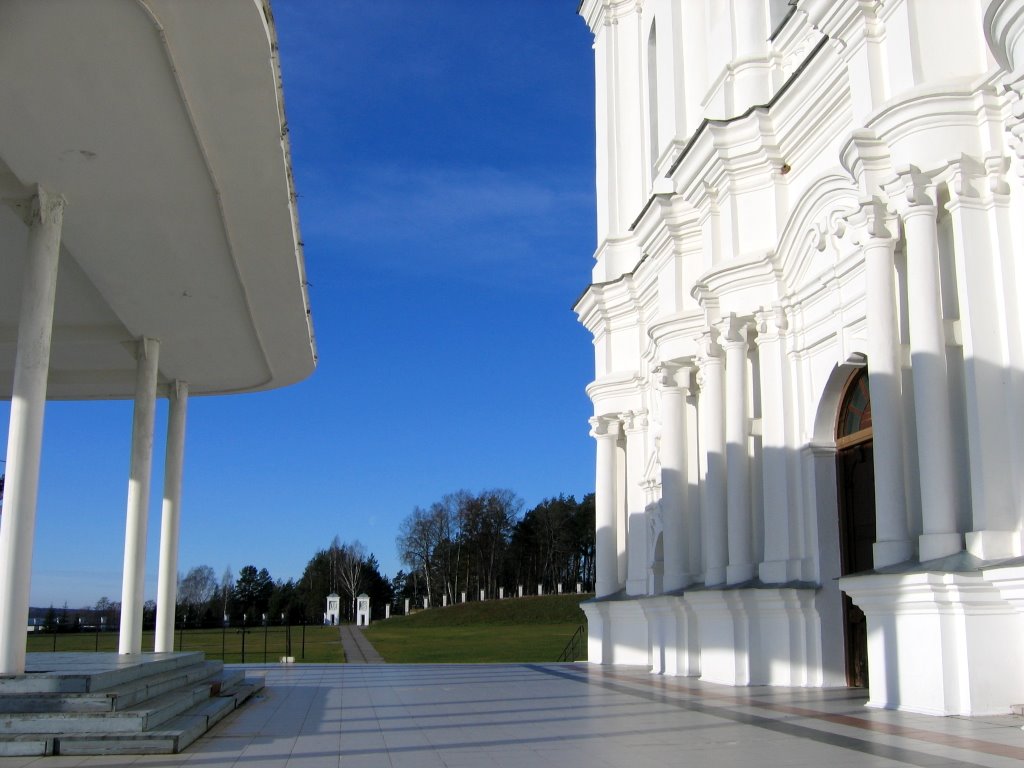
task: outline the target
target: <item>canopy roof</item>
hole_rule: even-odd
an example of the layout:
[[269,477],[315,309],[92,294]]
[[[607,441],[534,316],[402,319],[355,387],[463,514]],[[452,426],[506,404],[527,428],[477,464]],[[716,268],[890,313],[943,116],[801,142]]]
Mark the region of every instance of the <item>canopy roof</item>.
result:
[[136,338],[144,336],[160,339],[160,381],[186,380],[193,395],[274,388],[301,380],[312,372],[316,359],[297,221],[273,21],[265,0],[4,0],[0,5],[0,181],[0,292],[0,396],[10,397],[27,233],[23,211],[36,186],[66,199],[49,384],[51,398],[122,398],[134,395]]

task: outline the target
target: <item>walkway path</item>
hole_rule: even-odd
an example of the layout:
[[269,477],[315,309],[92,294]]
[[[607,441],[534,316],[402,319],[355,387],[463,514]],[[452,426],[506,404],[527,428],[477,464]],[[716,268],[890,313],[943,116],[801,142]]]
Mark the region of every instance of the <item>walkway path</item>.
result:
[[355,664],[379,664],[384,663],[383,658],[379,655],[365,636],[362,629],[352,624],[341,624],[340,629],[342,646],[348,663]]
[[580,664],[422,665],[289,665],[248,666],[248,674],[266,674],[265,693],[228,717],[181,755],[108,758],[9,758],[0,760],[0,768],[131,765],[170,768],[224,768],[243,766],[262,768],[347,768],[472,766],[476,768],[641,768],[684,765],[693,768],[739,768],[743,766],[827,768],[1019,768],[1024,758],[1024,719],[1009,716],[986,718],[933,717],[865,709],[863,691],[763,688],[734,689],[689,679],[654,676],[643,670],[611,670]]

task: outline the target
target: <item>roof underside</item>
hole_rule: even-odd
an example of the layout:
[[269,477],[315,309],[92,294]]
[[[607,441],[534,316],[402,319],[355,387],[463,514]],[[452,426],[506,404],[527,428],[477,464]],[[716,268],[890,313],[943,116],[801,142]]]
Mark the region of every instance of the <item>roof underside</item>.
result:
[[134,395],[136,339],[144,336],[160,339],[160,381],[186,380],[195,395],[281,387],[309,376],[315,363],[301,246],[299,242],[273,27],[263,0],[5,0],[0,5],[0,189],[0,211],[0,396],[10,397],[27,229],[20,211],[37,185],[66,199],[48,396],[55,398],[119,398]]

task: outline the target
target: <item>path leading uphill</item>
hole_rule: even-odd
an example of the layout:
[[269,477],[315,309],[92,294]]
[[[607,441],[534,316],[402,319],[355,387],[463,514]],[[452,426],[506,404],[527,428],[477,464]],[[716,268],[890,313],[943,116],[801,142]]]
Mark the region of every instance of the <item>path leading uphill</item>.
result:
[[361,628],[351,624],[340,624],[340,631],[341,639],[347,663],[356,664],[380,664],[385,663],[383,659],[376,651],[371,644],[365,637]]

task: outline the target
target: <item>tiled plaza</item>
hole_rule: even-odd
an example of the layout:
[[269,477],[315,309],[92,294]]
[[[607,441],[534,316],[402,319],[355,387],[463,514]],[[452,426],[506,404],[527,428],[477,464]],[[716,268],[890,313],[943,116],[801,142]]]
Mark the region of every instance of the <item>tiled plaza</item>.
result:
[[642,768],[646,766],[740,767],[803,766],[842,768],[855,766],[1018,767],[1024,760],[1024,719],[1009,716],[979,719],[941,718],[865,709],[860,691],[763,688],[737,689],[684,679],[653,676],[641,670],[613,670],[581,664],[433,665],[370,665],[303,665],[248,667],[248,675],[266,674],[266,690],[181,754],[172,756],[0,758],[2,768],[119,765],[280,768],[442,766],[521,768]]

